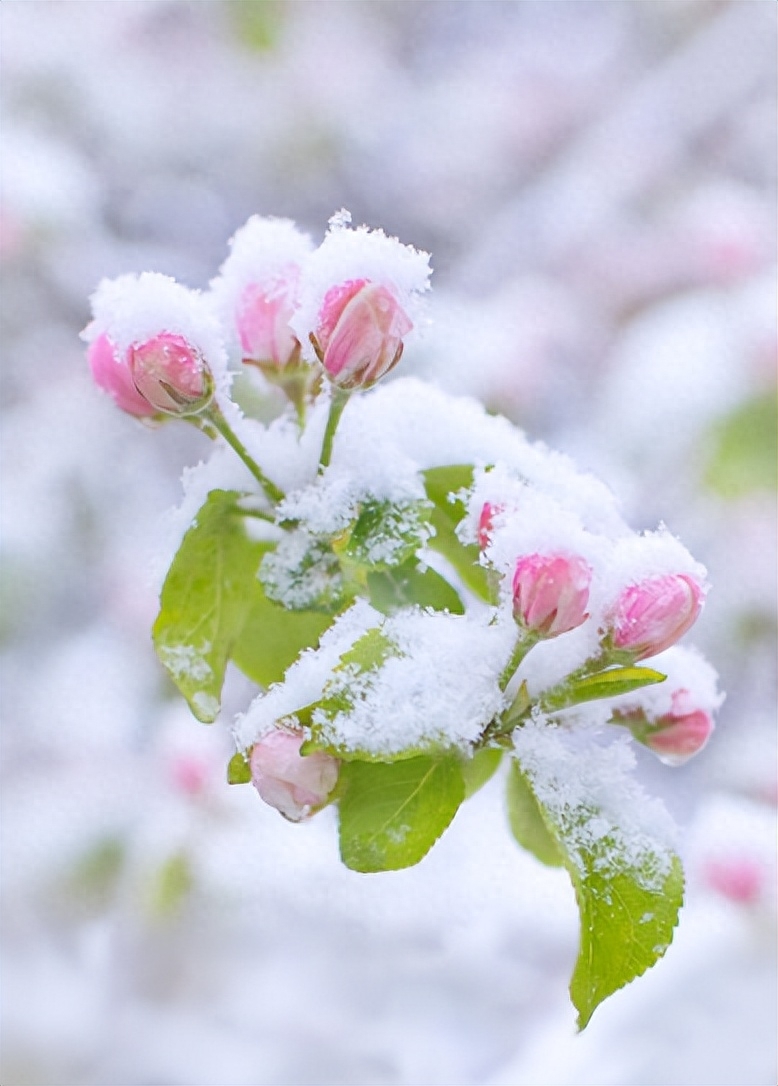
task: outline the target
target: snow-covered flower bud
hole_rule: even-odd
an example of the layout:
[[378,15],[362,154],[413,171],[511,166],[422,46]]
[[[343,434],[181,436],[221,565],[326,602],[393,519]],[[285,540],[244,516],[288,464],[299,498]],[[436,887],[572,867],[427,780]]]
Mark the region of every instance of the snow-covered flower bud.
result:
[[144,342],[131,345],[128,354],[129,369],[136,389],[156,411],[181,416],[197,414],[207,406],[213,397],[214,383],[210,372],[200,351],[182,336],[164,331]]
[[211,401],[217,388],[223,392],[227,386],[226,356],[220,327],[209,304],[199,292],[188,289],[171,278],[153,271],[102,281],[91,298],[93,319],[80,335],[89,343],[88,357],[96,382],[110,392],[121,408],[137,415],[193,415],[204,409]]
[[272,382],[281,372],[300,367],[300,341],[290,324],[298,305],[301,273],[312,247],[308,236],[299,231],[292,220],[252,216],[230,241],[230,253],[211,285],[211,299],[231,342],[240,347],[243,362],[257,366]]
[[542,638],[552,638],[576,628],[586,620],[592,571],[589,565],[577,556],[531,554],[520,558],[516,564],[512,586],[514,616],[521,626]]
[[122,355],[107,336],[103,333],[90,344],[87,353],[87,358],[95,383],[105,391],[109,393],[119,408],[131,415],[138,417],[147,417],[155,415],[157,411],[140,393],[135,386],[127,361],[126,354]]
[[671,710],[652,723],[639,729],[636,737],[659,756],[665,762],[672,765],[680,765],[699,752],[706,744],[714,728],[713,716],[707,711],[695,705],[688,690],[680,689],[673,692]]
[[332,287],[324,297],[315,333],[310,337],[328,377],[337,386],[345,390],[369,388],[394,367],[402,356],[404,336],[413,328],[413,324],[391,291],[386,286],[358,278]]
[[494,519],[505,510],[505,506],[501,504],[493,504],[487,501],[483,505],[479,518],[477,530],[477,536],[478,544],[481,550],[485,550],[491,542],[492,533],[494,525]]
[[299,362],[300,344],[289,324],[295,308],[295,295],[300,272],[293,267],[286,278],[279,278],[265,284],[251,283],[244,288],[236,306],[235,321],[241,345],[244,362],[258,364],[263,370],[269,366],[280,371]]
[[276,729],[266,735],[253,746],[250,756],[252,781],[262,799],[290,821],[298,822],[324,807],[338,779],[339,762],[334,758],[320,751],[303,757],[299,752],[304,740],[302,734],[283,729]]
[[705,593],[700,583],[688,574],[668,574],[647,579],[623,590],[612,611],[609,620],[613,644],[616,648],[632,652],[636,660],[654,656],[674,644],[693,624],[701,612]]

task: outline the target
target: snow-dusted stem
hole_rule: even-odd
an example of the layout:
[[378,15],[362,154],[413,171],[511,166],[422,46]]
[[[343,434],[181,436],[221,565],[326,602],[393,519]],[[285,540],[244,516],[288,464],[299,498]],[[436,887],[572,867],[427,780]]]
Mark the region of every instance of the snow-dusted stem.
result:
[[213,404],[204,414],[205,421],[212,425],[234,450],[260,485],[271,502],[277,503],[283,500],[284,494],[264,473],[245,448],[226,420],[220,409]]
[[319,463],[321,471],[329,465],[334,437],[341,416],[349,398],[349,393],[333,386],[331,403],[323,440]]

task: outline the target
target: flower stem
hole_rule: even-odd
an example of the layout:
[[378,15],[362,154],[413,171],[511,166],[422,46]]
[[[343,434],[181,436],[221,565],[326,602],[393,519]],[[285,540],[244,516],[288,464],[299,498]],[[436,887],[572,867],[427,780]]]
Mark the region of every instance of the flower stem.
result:
[[329,465],[335,433],[341,416],[349,398],[349,393],[333,386],[331,403],[325,431],[319,463],[320,472]]
[[525,657],[538,641],[540,639],[531,634],[527,634],[518,641],[508,662],[499,680],[500,690],[505,691],[511,679]]
[[205,421],[211,424],[232,448],[237,454],[260,485],[271,502],[277,503],[283,500],[284,494],[264,473],[248,452],[232,429],[217,405],[211,405],[204,414]]

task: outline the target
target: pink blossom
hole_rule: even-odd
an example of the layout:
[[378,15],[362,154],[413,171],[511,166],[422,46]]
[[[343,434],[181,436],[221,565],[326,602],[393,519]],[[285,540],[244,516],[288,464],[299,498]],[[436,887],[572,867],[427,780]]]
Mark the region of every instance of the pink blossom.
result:
[[586,611],[592,570],[582,558],[574,556],[532,554],[518,559],[513,579],[513,610],[515,618],[527,629],[544,638],[554,637],[580,626],[588,616]]
[[636,660],[653,656],[673,645],[694,623],[701,611],[704,598],[704,590],[696,580],[686,574],[671,574],[651,578],[625,589],[617,601],[610,618],[614,647],[632,652]]
[[338,775],[338,761],[325,753],[317,752],[302,757],[299,752],[304,739],[301,734],[281,729],[269,733],[252,747],[250,758],[252,781],[264,802],[276,808],[289,821],[300,821],[324,806],[337,781]]
[[102,334],[89,345],[87,352],[87,359],[96,384],[111,395],[118,407],[129,414],[138,417],[148,417],[157,413],[156,409],[137,391],[125,356],[121,356],[106,334]]
[[334,384],[343,389],[368,388],[374,384],[397,364],[403,352],[403,338],[414,326],[388,287],[364,279],[346,281],[330,289],[325,296],[319,314],[315,335],[311,337],[327,375]]
[[639,737],[642,742],[669,764],[680,765],[704,748],[714,728],[714,724],[710,713],[694,705],[688,690],[680,689],[673,692],[671,710],[644,729]]
[[485,550],[490,543],[494,524],[494,519],[505,510],[505,506],[501,504],[493,504],[489,502],[485,502],[480,513],[477,534],[478,543],[481,550]]
[[292,265],[283,274],[263,283],[251,283],[244,288],[237,305],[235,317],[245,362],[270,364],[277,369],[282,369],[299,360],[300,344],[289,324],[295,310],[300,269]]
[[210,402],[213,392],[213,383],[210,371],[200,351],[182,336],[164,331],[145,342],[131,345],[128,354],[129,369],[137,391],[155,411],[181,416],[199,413]]
[[710,887],[723,896],[736,903],[747,905],[755,903],[761,896],[765,888],[766,874],[764,866],[752,858],[744,855],[710,860],[704,865],[703,876]]

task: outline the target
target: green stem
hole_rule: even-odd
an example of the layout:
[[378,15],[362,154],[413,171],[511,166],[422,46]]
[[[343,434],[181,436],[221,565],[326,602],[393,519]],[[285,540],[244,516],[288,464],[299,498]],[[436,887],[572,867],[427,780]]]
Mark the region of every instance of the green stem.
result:
[[349,398],[349,393],[333,386],[332,396],[327,423],[324,435],[321,453],[319,462],[320,472],[329,465],[334,437],[341,416]]
[[500,689],[504,691],[523,660],[529,652],[537,643],[539,638],[530,633],[528,633],[518,641],[513,651],[512,655],[501,676],[499,681]]
[[250,455],[230,426],[219,408],[212,404],[204,414],[205,421],[212,425],[234,450],[263,489],[266,495],[272,502],[277,503],[283,500],[284,494],[265,474]]

